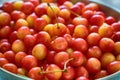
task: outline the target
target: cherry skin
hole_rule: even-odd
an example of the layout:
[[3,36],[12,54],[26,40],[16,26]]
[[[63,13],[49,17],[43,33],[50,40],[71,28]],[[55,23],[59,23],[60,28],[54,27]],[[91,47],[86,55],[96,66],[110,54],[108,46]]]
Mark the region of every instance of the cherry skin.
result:
[[[65,63],[69,58],[69,54],[66,52],[62,51],[55,54],[57,55],[54,56],[54,60],[55,64],[56,64],[60,67],[63,68]],[[63,56],[64,56],[64,57],[63,58]]]
[[33,79],[37,80],[41,80],[44,79],[44,74],[40,74],[41,70],[42,71],[40,67],[34,67],[30,69],[28,73],[28,76]]
[[[62,72],[60,71],[61,69],[56,65],[55,64],[50,64],[50,65],[48,65],[48,67],[46,68],[46,71],[45,71],[47,73],[46,76],[47,78],[51,80],[57,80],[58,79],[59,80],[61,78],[62,75]],[[54,71],[49,73],[49,71]],[[55,72],[55,71],[59,71],[59,72]],[[47,72],[48,72],[48,73]]]
[[[101,62],[96,58],[89,58],[86,63],[86,69],[87,69],[89,73],[95,74],[97,72],[101,69]],[[96,67],[96,65],[97,65],[97,66]]]
[[51,45],[54,50],[58,51],[62,51],[67,49],[68,45],[67,41],[62,37],[57,37],[56,39],[51,42]]
[[14,52],[10,50],[5,52],[4,51],[4,55],[7,60],[12,63],[16,62],[15,61],[15,52]]
[[3,65],[3,69],[7,70],[15,74],[17,74],[17,66],[15,64],[11,63],[7,63]]
[[69,63],[73,66],[79,66],[83,64],[84,60],[84,56],[82,52],[78,51],[75,51],[70,54],[70,58],[73,58],[73,60]]
[[[38,63],[37,64],[37,60],[34,56],[30,55],[28,55],[24,57],[21,62],[23,68],[27,69],[25,70],[30,70],[31,68],[36,67]],[[28,65],[29,65],[29,66],[28,67]]]
[[8,63],[8,60],[6,58],[0,58],[0,66],[1,68],[4,64]]
[[71,80],[75,78],[75,71],[73,67],[69,66],[67,68],[67,72],[63,72],[62,74],[62,78],[60,79],[65,80]]

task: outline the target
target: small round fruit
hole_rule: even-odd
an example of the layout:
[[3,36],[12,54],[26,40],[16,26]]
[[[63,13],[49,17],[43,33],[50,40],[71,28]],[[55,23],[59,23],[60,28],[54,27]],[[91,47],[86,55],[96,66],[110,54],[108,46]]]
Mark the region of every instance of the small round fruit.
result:
[[66,70],[67,70],[67,72],[63,72],[62,75],[62,80],[73,80],[75,77],[75,71],[73,67],[69,66],[68,66]]
[[88,48],[88,45],[86,40],[82,38],[75,38],[77,39],[73,39],[72,44],[73,49],[76,50],[83,52],[86,52]]
[[4,52],[4,56],[10,63],[14,63],[15,61],[15,52],[14,52],[11,50]]
[[18,39],[16,40],[12,43],[12,50],[17,53],[17,52],[24,51],[25,51],[25,47],[23,41]]
[[7,63],[3,65],[3,68],[8,71],[13,72],[11,73],[17,74],[17,66],[15,64],[11,63]]
[[108,74],[107,70],[102,70],[98,71],[95,75],[95,79],[101,78],[107,76]]
[[95,32],[91,33],[87,36],[87,41],[90,46],[93,46],[98,45],[99,41],[100,41],[101,37],[98,33],[93,33]]
[[58,15],[60,11],[59,7],[54,5],[49,5],[49,7],[47,9],[47,14],[51,17],[56,17],[56,15]]
[[[51,65],[48,65],[45,71],[46,72],[53,71],[51,73],[47,73],[46,76],[49,80],[59,80],[60,79],[62,75],[62,71],[59,70],[61,70],[58,66],[54,64],[49,64]],[[55,72],[58,71],[60,72]]]
[[[56,53],[54,57],[54,59],[55,65],[56,63],[59,67],[63,68],[65,63],[69,58],[69,54],[66,52],[63,51]],[[63,58],[63,56],[64,56],[64,57]]]
[[100,60],[103,68],[106,68],[109,63],[115,60],[115,57],[112,53],[108,52],[106,53],[105,53],[102,55]]
[[42,71],[40,67],[34,67],[30,69],[28,73],[28,77],[29,77],[36,80],[43,80],[44,76],[44,74],[40,74],[41,70]]
[[80,25],[88,26],[88,20],[85,18],[80,17],[76,17],[74,18],[73,18],[72,22],[75,26]]
[[80,66],[84,63],[84,58],[85,60],[83,53],[79,51],[74,51],[70,54],[70,58],[73,58],[73,60],[69,63],[73,66],[77,66],[75,67]]
[[115,42],[115,46],[114,49],[117,54],[120,54],[120,42]]
[[76,73],[75,77],[84,76],[85,77],[89,77],[89,73],[85,67],[84,66],[80,66],[75,68],[75,73]]
[[111,37],[113,33],[114,32],[112,27],[109,25],[105,23],[101,25],[98,30],[98,34],[102,37]]
[[0,66],[1,68],[4,64],[8,63],[8,60],[6,58],[0,58]]
[[54,50],[58,51],[62,51],[67,49],[68,47],[68,43],[65,38],[61,37],[57,37],[56,39],[51,42],[51,45]]
[[10,14],[9,14],[6,12],[1,12],[0,15],[0,26],[2,26],[9,25],[11,20]]
[[32,68],[37,66],[38,64],[37,59],[32,55],[28,55],[26,56],[21,60],[22,68],[27,69],[25,70],[30,70]]
[[115,44],[113,40],[109,38],[103,37],[105,38],[102,38],[99,42],[99,47],[100,47],[102,51],[106,52],[110,52],[114,50],[114,46]]
[[22,64],[21,63],[22,59],[27,55],[25,52],[17,52],[15,55],[15,62],[17,66],[21,67]]
[[90,46],[86,55],[88,58],[93,57],[100,59],[102,55],[102,53],[101,49],[97,46],[92,46],[91,48]]
[[82,25],[77,25],[74,30],[73,35],[73,37],[78,38],[86,38],[87,37],[89,32],[88,33],[88,28],[86,26]]
[[32,55],[36,57],[38,60],[42,60],[46,57],[47,51],[47,49],[45,45],[43,44],[37,44],[33,47],[32,51]]
[[23,38],[27,35],[30,35],[31,34],[30,29],[29,27],[23,26],[21,27],[17,30],[17,35],[18,39],[25,39]]
[[104,22],[105,20],[103,16],[101,15],[94,15],[90,18],[90,22],[92,25],[96,25],[101,26]]
[[[94,74],[99,71],[101,70],[101,62],[96,58],[89,58],[86,63],[86,65],[85,65],[87,70],[89,71],[87,72]],[[96,67],[96,65],[97,65],[97,66]]]
[[120,70],[120,61],[114,61],[110,63],[109,63],[107,67],[107,71],[111,74],[116,72]]

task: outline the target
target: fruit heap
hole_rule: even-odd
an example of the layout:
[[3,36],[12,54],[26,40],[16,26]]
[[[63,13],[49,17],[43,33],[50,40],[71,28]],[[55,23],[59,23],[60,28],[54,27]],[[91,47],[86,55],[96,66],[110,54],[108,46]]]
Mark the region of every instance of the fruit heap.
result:
[[0,10],[0,67],[1,67],[13,73],[23,75],[31,78],[35,80],[89,80],[103,77],[111,74],[116,72],[116,71],[120,70],[120,21],[117,21],[113,16],[107,16],[104,12],[100,10],[99,5],[92,3],[86,4],[82,2],[78,2],[74,4],[72,2],[63,0],[57,0],[57,3],[55,3],[51,0],[41,0],[41,2],[37,0],[29,0],[25,2],[21,1],[16,1],[12,3],[10,2],[5,2],[2,6]]

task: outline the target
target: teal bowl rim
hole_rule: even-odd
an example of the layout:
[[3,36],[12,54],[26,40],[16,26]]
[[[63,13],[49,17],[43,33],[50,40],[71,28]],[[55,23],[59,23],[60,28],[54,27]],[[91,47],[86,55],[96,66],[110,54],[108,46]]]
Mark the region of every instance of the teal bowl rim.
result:
[[8,71],[0,67],[0,80],[11,80],[12,77],[12,80],[32,80],[32,79],[22,75],[18,75]]
[[[26,76],[18,75],[17,75],[6,70],[0,67],[0,80],[11,80],[12,77],[12,80],[32,80],[32,79]],[[114,73],[104,77],[96,79],[94,80],[120,80],[120,71],[118,71]],[[5,75],[5,76],[4,77],[4,75]]]

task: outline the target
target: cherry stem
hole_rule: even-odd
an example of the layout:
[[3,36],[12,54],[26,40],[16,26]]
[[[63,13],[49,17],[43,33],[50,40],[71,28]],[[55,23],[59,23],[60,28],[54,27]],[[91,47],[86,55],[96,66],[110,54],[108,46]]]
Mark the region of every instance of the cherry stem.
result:
[[72,61],[73,60],[75,59],[73,58],[71,58],[67,60],[64,65],[64,69],[63,69],[65,73],[67,70],[67,66],[68,62]]
[[55,71],[44,71],[40,72],[40,74],[44,74],[56,72],[64,72],[64,70],[59,70]]
[[59,23],[58,25],[59,21],[58,23],[58,18],[50,4],[51,3],[47,3],[47,4],[51,9],[53,13],[55,16],[57,24],[57,28],[59,29]]
[[78,17],[82,17],[80,15],[70,10],[69,10],[71,13]]
[[41,70],[40,74],[44,74],[56,72],[67,72],[67,64],[71,61],[75,59],[73,58],[71,58],[67,60],[64,65],[64,69],[63,70],[51,71],[44,71],[42,66],[41,68],[42,72]]

